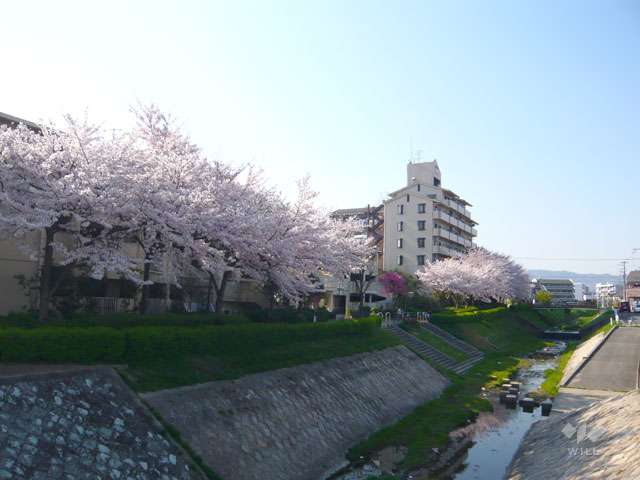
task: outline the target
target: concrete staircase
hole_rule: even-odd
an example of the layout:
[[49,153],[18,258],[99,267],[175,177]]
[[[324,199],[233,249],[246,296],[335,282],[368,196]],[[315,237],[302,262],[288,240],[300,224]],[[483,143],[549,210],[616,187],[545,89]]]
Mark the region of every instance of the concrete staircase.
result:
[[431,323],[424,323],[420,323],[421,328],[426,330],[445,341],[455,348],[463,352],[468,356],[467,360],[459,363],[453,369],[456,373],[463,374],[484,358],[484,354],[479,349]]
[[436,349],[430,345],[404,330],[398,326],[391,326],[387,329],[393,333],[409,348],[430,361],[444,368],[451,369],[456,365],[456,361],[452,358]]
[[425,358],[441,367],[451,370],[458,374],[464,374],[484,357],[483,353],[473,346],[463,341],[443,330],[430,324],[424,324],[421,326],[467,355],[467,359],[459,362],[425,342],[396,325],[387,327],[387,329],[398,337],[409,348]]

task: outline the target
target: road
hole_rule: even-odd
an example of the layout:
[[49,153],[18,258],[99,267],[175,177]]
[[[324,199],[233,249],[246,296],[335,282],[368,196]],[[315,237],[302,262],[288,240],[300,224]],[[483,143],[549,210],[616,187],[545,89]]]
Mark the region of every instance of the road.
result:
[[[574,388],[615,391],[622,392],[636,389],[638,380],[638,368],[640,364],[640,328],[621,327],[612,333],[607,340],[595,354],[574,377],[567,387]],[[635,315],[633,320],[640,323],[640,316]]]

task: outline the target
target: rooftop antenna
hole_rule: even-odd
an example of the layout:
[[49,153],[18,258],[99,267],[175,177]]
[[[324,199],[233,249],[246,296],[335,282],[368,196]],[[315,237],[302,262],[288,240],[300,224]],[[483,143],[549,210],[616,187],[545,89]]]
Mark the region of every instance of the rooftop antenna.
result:
[[411,164],[413,161],[413,140],[411,136],[410,137],[410,148],[409,163]]

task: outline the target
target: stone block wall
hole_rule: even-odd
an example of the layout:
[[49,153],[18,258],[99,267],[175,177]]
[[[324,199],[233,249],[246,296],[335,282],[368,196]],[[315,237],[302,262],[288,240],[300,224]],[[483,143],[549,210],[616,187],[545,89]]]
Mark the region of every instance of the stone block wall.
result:
[[321,480],[341,466],[344,462],[347,449],[381,428],[401,418],[423,403],[438,396],[448,383],[446,379],[403,345],[376,352],[366,353],[252,375],[231,381],[221,381],[145,394],[143,398],[168,422],[180,431],[181,435],[211,468],[228,480]]
[[182,451],[163,436],[162,429],[113,370],[105,368],[0,379],[0,479],[67,480],[99,479],[122,480],[202,480],[202,476],[191,467]]

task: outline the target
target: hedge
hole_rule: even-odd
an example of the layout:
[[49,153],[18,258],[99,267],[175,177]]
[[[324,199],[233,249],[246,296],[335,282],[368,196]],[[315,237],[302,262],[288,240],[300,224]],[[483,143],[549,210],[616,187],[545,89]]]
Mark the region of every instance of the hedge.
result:
[[277,308],[272,310],[264,309],[248,310],[242,313],[228,314],[202,313],[168,313],[141,315],[137,313],[116,313],[108,314],[76,313],[68,318],[52,318],[44,322],[40,322],[35,315],[28,313],[11,313],[5,317],[0,317],[0,326],[11,327],[76,327],[103,326],[117,328],[126,328],[140,326],[192,326],[215,325],[233,325],[249,323],[313,323],[314,313],[318,322],[327,322],[333,315],[325,309],[319,309],[315,311],[310,309]]
[[137,313],[124,313],[102,314],[81,313],[75,314],[68,318],[52,318],[44,322],[39,321],[34,315],[27,313],[12,313],[4,317],[0,317],[0,326],[33,328],[48,327],[95,327],[99,326],[117,328],[128,328],[138,326],[193,326],[239,324],[247,323],[251,321],[246,315],[240,314],[227,315],[208,313],[169,313],[141,315]]
[[0,360],[7,362],[66,362],[95,363],[99,362],[118,363],[122,362],[125,357],[125,336],[123,332],[115,329],[104,327],[92,327],[90,328],[46,328],[28,329],[10,328],[0,329]]
[[0,361],[27,362],[44,361],[48,362],[111,363],[133,363],[159,359],[168,359],[195,354],[214,354],[240,351],[249,354],[256,349],[275,348],[294,342],[304,342],[349,335],[370,337],[375,331],[379,321],[376,317],[351,321],[339,321],[320,324],[279,325],[257,324],[188,327],[182,326],[142,326],[129,328],[93,327],[84,328],[72,327],[0,328]]

